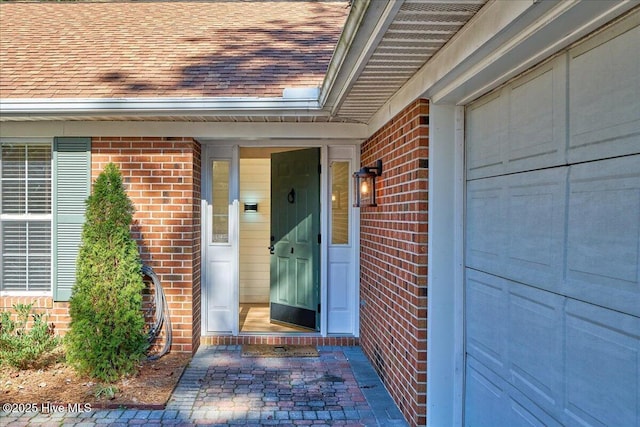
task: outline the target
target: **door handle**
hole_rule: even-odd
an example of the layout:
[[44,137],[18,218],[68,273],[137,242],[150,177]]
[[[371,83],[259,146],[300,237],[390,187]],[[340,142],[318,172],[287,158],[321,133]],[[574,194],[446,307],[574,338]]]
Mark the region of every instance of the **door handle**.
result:
[[274,253],[275,248],[273,244],[268,247],[268,248],[270,252],[270,254],[274,254],[275,252]]

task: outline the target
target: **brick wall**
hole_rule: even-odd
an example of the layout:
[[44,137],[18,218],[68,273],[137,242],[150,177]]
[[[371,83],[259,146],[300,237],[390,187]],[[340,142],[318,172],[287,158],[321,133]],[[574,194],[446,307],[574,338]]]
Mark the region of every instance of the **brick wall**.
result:
[[191,238],[192,252],[192,279],[191,283],[192,297],[191,303],[192,317],[192,338],[191,352],[195,353],[200,344],[201,332],[201,175],[201,145],[195,141],[191,141],[193,161],[192,162],[192,173],[193,185],[191,190],[192,216],[192,234]]
[[[201,146],[191,138],[139,138],[101,137],[92,139],[92,180],[95,180],[108,162],[114,162],[120,167],[128,194],[135,207],[132,235],[137,240],[143,262],[151,266],[160,278],[170,308],[173,334],[172,352],[195,352],[200,342],[200,210]],[[69,329],[68,302],[53,302],[51,297],[17,297],[0,297],[0,310],[7,310],[17,303],[33,303],[35,311],[48,313],[57,333],[63,334]]]
[[428,107],[427,100],[418,100],[407,107],[361,146],[362,166],[371,166],[380,158],[383,163],[383,174],[378,180],[378,207],[361,208],[361,274],[361,320],[360,343],[394,399],[411,425],[426,425],[427,291]]
[[38,313],[45,313],[49,316],[47,321],[54,324],[54,333],[60,335],[64,335],[68,329],[69,320],[68,311],[68,302],[53,302],[53,298],[49,296],[39,296],[35,297],[23,296],[4,296],[0,298],[0,312],[7,311],[12,314],[14,319],[16,318],[13,306],[17,304],[32,304],[32,311]]
[[113,162],[120,167],[128,194],[135,207],[134,221],[132,233],[138,244],[143,263],[152,267],[160,279],[168,302],[173,330],[172,351],[185,352],[195,352],[198,346],[200,335],[200,145],[191,138],[151,138],[99,137],[92,140],[92,175],[94,180],[109,162]]

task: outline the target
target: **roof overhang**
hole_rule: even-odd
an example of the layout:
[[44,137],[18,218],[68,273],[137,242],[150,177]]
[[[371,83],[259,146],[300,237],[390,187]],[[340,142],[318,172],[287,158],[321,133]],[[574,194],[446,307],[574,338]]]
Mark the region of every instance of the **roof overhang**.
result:
[[[372,134],[417,98],[428,98],[432,103],[464,105],[495,88],[633,9],[640,9],[637,1],[631,0],[428,0],[364,1],[353,3],[370,9],[349,15],[321,93],[324,107],[339,117],[367,123]],[[357,27],[355,36],[350,26]]]
[[87,136],[122,136],[177,137],[186,135],[205,140],[303,140],[362,141],[368,137],[366,124],[342,121],[332,118],[328,112],[320,108],[316,90],[311,98],[299,96],[308,95],[309,91],[295,90],[284,94],[284,98],[130,98],[108,99],[6,99],[0,101],[0,135],[6,137]]
[[335,113],[362,72],[391,23],[395,18],[405,0],[386,1],[362,0],[352,2],[352,7],[328,68],[320,93],[319,100],[321,105],[333,114]]
[[[366,138],[386,123],[416,98],[429,98],[432,103],[463,105],[498,86],[632,9],[640,10],[636,0],[524,0],[516,1],[488,0],[354,0],[320,91],[295,91],[280,98],[194,98],[50,99],[0,99],[0,122],[59,121],[69,123],[76,121],[142,122],[201,122],[234,123],[240,126],[247,122],[262,124],[271,129],[284,126],[313,125],[319,137],[330,127],[337,132],[348,129],[355,138]],[[228,135],[237,135],[235,127]],[[273,134],[281,138],[282,132],[278,131]]]
[[396,0],[378,1],[362,0],[353,2],[352,10],[346,21],[344,30],[338,43],[322,88],[320,100],[325,109],[339,117],[366,123],[382,106],[397,91],[439,50],[457,34],[481,9],[488,0]]

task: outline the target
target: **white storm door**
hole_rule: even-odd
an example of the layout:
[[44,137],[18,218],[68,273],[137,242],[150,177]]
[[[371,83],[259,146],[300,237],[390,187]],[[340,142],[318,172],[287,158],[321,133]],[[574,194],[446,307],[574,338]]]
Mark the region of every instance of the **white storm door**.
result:
[[203,334],[238,334],[238,243],[239,203],[236,196],[237,190],[237,151],[232,147],[213,147],[206,148],[203,183],[203,243],[205,255],[202,287],[204,312],[203,321]]

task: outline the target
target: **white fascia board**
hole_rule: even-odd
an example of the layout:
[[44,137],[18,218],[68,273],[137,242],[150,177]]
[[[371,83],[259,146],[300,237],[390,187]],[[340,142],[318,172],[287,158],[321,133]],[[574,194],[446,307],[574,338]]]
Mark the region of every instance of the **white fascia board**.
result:
[[363,21],[365,14],[369,8],[372,0],[357,0],[350,3],[351,9],[335,48],[322,84],[320,89],[319,100],[321,105],[326,105],[333,86],[337,84],[338,77],[349,54],[351,46],[353,45],[355,37],[359,34],[359,30]]
[[320,107],[317,99],[277,98],[130,98],[96,99],[84,98],[72,99],[0,99],[0,116],[10,117],[51,116],[81,116],[92,117],[108,115],[155,116],[163,115],[172,116],[262,116],[266,114],[279,116],[292,115],[303,115],[323,116],[328,115]]
[[13,122],[0,122],[0,137],[33,137],[78,136],[166,137],[191,137],[203,140],[264,140],[268,139],[329,140],[348,140],[360,142],[367,138],[367,126],[363,124],[345,123],[277,123],[227,122],[187,122],[119,121],[17,121]]
[[405,0],[355,0],[352,4],[352,10],[348,17],[328,68],[320,93],[319,102],[328,112],[335,113],[353,86],[401,7]]

